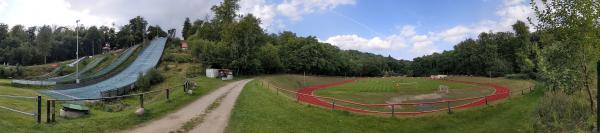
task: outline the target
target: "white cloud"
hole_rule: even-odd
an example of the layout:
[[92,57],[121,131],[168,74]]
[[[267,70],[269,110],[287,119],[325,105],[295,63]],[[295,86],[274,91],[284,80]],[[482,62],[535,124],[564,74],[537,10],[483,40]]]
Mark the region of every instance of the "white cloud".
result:
[[267,4],[264,0],[241,0],[239,4],[240,5],[240,9],[239,10],[242,15],[248,14],[252,14],[257,17],[261,19],[262,23],[261,22],[261,27],[270,27],[273,22],[276,16],[275,6],[271,4]]
[[326,42],[339,47],[342,49],[360,49],[364,50],[369,49],[373,49],[378,50],[391,48],[392,44],[389,40],[384,40],[378,37],[370,38],[372,39],[367,39],[360,37],[356,35],[339,35],[328,38],[325,42]]
[[471,30],[468,28],[464,26],[461,26],[459,25],[439,33],[439,36],[444,40],[450,43],[452,43],[454,44],[459,42],[463,40],[467,37],[467,32],[468,34]]
[[356,3],[355,0],[285,0],[285,1],[278,5],[277,6],[277,10],[283,15],[292,19],[296,21],[301,19],[303,14],[304,15],[320,11],[324,11],[333,9],[339,5],[353,5]]
[[261,27],[268,29],[276,28],[280,29],[285,26],[282,22],[282,18],[278,18],[278,16],[283,16],[288,18],[293,21],[297,21],[301,20],[303,15],[330,10],[331,10],[340,5],[350,5],[355,4],[355,0],[285,0],[280,3],[268,3],[264,0],[240,0],[240,11],[242,15],[249,13],[251,13],[262,20]]
[[[340,47],[342,49],[349,50],[347,49],[366,51],[378,53],[382,54],[385,53],[390,54],[389,52],[393,51],[395,52],[399,51],[403,51],[408,54],[415,55],[421,55],[428,54],[441,51],[434,45],[435,38],[430,37],[430,35],[422,35],[416,34],[414,26],[409,25],[405,25],[398,33],[383,37],[373,37],[369,39],[365,38],[359,36],[354,34],[350,35],[338,35],[327,38],[324,42]],[[395,56],[395,58],[402,58],[404,57]]]
[[401,35],[406,36],[412,36],[416,34],[415,29],[415,27],[411,25],[406,25],[402,27],[401,31]]

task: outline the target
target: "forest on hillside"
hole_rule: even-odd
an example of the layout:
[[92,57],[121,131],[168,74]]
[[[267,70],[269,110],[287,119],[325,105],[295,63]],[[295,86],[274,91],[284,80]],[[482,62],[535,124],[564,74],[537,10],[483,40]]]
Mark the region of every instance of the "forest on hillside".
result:
[[141,43],[145,38],[150,39],[158,35],[163,37],[168,36],[166,32],[162,30],[160,26],[148,26],[148,22],[141,16],[137,16],[129,21],[129,23],[123,26],[117,31],[114,27],[104,26],[85,26],[81,25],[76,27],[76,23],[72,26],[65,26],[47,25],[26,27],[22,25],[15,25],[11,27],[6,24],[0,23],[0,63],[12,66],[23,66],[41,64],[72,59],[76,59],[76,49],[77,41],[79,41],[79,53],[80,57],[98,54],[102,53],[102,48],[108,43],[112,49],[121,49],[132,45]]

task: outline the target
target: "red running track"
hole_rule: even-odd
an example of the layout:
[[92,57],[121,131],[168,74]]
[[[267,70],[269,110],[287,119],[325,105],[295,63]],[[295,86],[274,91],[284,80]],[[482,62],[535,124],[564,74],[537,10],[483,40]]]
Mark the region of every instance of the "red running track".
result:
[[[337,110],[341,110],[353,112],[364,113],[391,114],[393,112],[386,112],[367,110],[360,109],[356,108],[334,105],[328,102],[322,100],[313,94],[317,90],[330,88],[348,83],[353,82],[358,79],[352,79],[350,80],[346,80],[329,84],[319,85],[306,87],[298,90],[296,95],[299,101],[305,102],[311,104],[328,108],[333,108]],[[491,102],[507,98],[509,96],[510,90],[507,88],[496,84],[490,83],[481,83],[465,81],[449,80],[444,81],[478,85],[490,87],[495,89],[494,93],[492,94],[480,97],[476,97],[459,99],[445,100],[434,102],[407,103],[402,104],[433,104],[449,102],[455,101],[472,100],[478,99],[479,100],[470,103],[451,107],[451,109],[461,109],[474,107],[478,106],[485,105],[487,99],[487,102]],[[395,112],[392,114],[399,114],[412,115],[444,111],[448,110],[448,108],[441,108],[443,109],[425,111],[413,112]],[[357,105],[366,106],[393,106],[388,104],[367,104],[350,101],[335,99],[337,101],[344,102]],[[333,99],[334,98],[322,97],[323,98]]]

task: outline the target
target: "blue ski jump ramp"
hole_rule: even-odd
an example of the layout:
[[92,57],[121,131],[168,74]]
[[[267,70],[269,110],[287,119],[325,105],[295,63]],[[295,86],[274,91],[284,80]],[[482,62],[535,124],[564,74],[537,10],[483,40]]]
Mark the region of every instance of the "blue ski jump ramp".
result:
[[40,91],[43,93],[54,98],[59,99],[69,99],[92,98],[100,98],[103,91],[112,90],[131,85],[136,82],[140,73],[145,73],[157,65],[161,57],[166,44],[166,38],[156,38],[150,42],[150,43],[139,55],[126,69],[114,76],[106,80],[91,85],[78,88],[71,89],[65,90],[46,90]]

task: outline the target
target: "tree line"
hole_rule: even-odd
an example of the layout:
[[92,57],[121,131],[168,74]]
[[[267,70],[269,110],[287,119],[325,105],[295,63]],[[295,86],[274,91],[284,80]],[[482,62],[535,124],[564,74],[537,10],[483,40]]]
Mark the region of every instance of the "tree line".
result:
[[141,43],[145,38],[150,39],[155,36],[167,36],[166,32],[162,30],[160,26],[148,26],[147,21],[143,17],[137,16],[129,21],[129,24],[124,25],[117,32],[114,27],[102,26],[54,26],[47,25],[26,27],[22,25],[15,25],[10,27],[6,24],[0,23],[0,63],[10,65],[28,65],[43,64],[51,62],[62,61],[76,58],[77,32],[79,35],[79,56],[88,56],[102,53],[102,49],[107,43],[114,49],[118,49],[128,47],[134,44]]
[[287,31],[279,33],[274,33],[268,34],[259,26],[260,20],[251,14],[239,15],[236,13],[239,7],[236,0],[226,0],[211,8],[215,15],[212,19],[196,20],[191,23],[189,17],[184,21],[182,35],[186,41],[190,44],[193,56],[202,62],[206,67],[231,69],[238,74],[281,73],[301,73],[325,75],[368,76],[395,75],[406,74],[409,61],[401,60],[397,60],[389,56],[384,56],[353,50],[341,50],[337,47],[327,43],[320,42],[313,36],[301,37],[292,32]]
[[539,45],[542,32],[537,32],[531,33],[526,23],[518,20],[513,26],[512,24],[513,32],[484,32],[479,34],[477,38],[473,39],[467,39],[455,45],[453,50],[451,50],[415,58],[412,60],[410,68],[411,74],[415,76],[425,76],[437,74],[466,75],[493,76],[503,76],[507,74],[513,74],[518,73],[523,74],[527,77],[535,77],[538,70],[536,66],[539,62],[540,49],[543,49],[544,45]]

